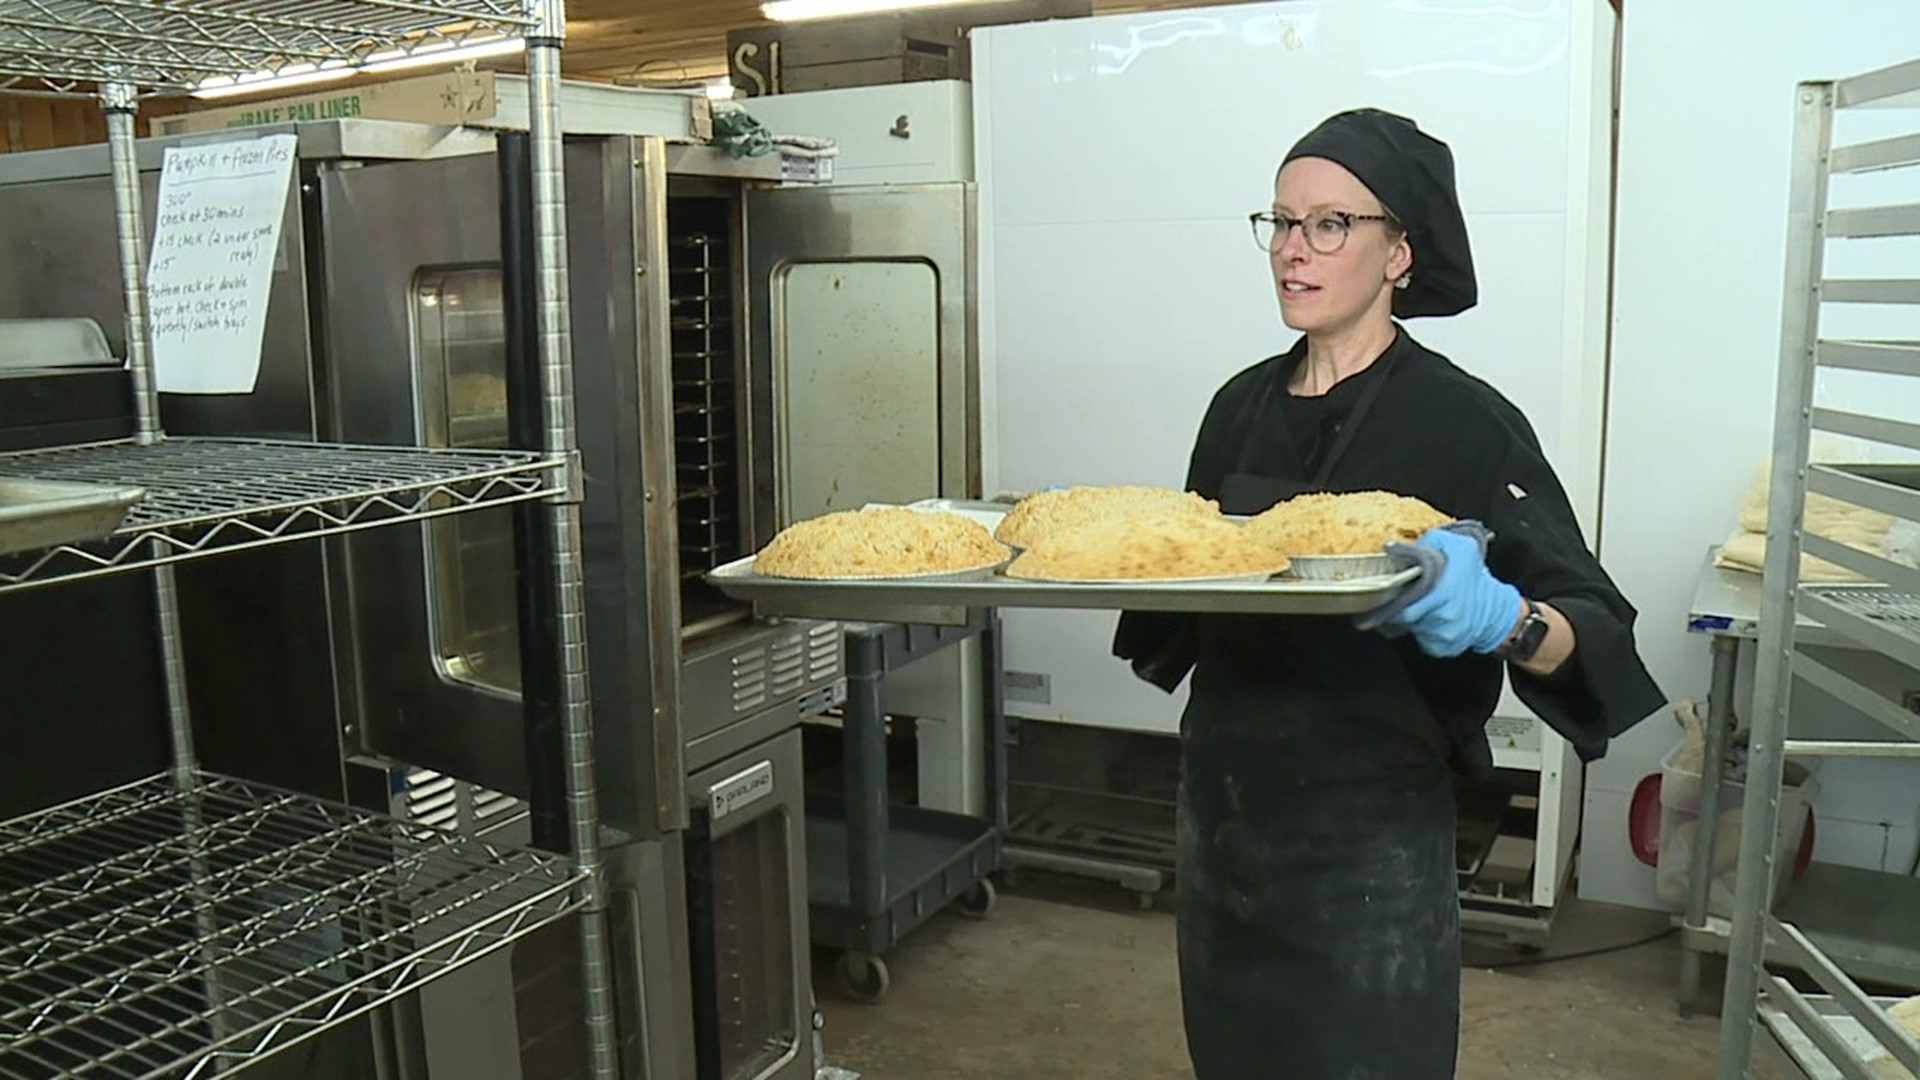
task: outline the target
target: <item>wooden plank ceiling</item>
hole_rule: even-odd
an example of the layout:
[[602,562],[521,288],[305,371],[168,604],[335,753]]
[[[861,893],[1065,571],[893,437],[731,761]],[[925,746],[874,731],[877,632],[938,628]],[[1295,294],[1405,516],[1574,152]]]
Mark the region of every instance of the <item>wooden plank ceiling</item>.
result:
[[[568,0],[568,40],[562,63],[569,77],[666,85],[707,79],[726,73],[725,37],[730,29],[769,25],[759,11],[759,0]],[[1193,7],[1217,3],[1221,0],[1092,0],[1095,13]]]
[[[725,43],[729,29],[770,25],[759,13],[759,0],[568,0],[569,39],[562,60],[568,78],[623,82],[636,85],[685,86],[725,74]],[[60,100],[0,93],[0,153],[97,142],[105,137],[96,103],[90,100]],[[143,130],[148,118],[198,107],[218,107],[275,95],[270,91],[253,97],[202,103],[184,98],[162,97],[144,103],[139,120]],[[1091,10],[1103,13],[1202,6],[1222,0],[1091,0]],[[500,70],[522,70],[519,58],[482,62],[483,66]]]

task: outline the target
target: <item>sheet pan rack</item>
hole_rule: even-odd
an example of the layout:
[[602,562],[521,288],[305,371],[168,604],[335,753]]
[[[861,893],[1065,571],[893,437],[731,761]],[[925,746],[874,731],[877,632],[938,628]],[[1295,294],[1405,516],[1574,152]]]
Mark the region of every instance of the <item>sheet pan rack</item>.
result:
[[[1756,1034],[1767,1030],[1808,1076],[1873,1080],[1890,1061],[1920,1076],[1920,1043],[1889,1016],[1889,1000],[1872,998],[1836,961],[1837,943],[1775,911],[1772,894],[1781,785],[1786,758],[1920,758],[1920,722],[1903,704],[1820,661],[1801,619],[1860,648],[1920,670],[1920,571],[1893,558],[1811,532],[1805,515],[1809,493],[1920,522],[1920,467],[1909,463],[1920,448],[1920,429],[1892,403],[1883,417],[1830,408],[1816,401],[1816,382],[1835,370],[1870,372],[1881,376],[1920,377],[1920,342],[1839,340],[1821,335],[1825,304],[1920,305],[1920,281],[1824,277],[1829,244],[1920,234],[1920,206],[1834,206],[1829,180],[1838,176],[1920,165],[1920,132],[1853,145],[1833,145],[1836,113],[1867,107],[1920,105],[1920,60],[1844,79],[1801,82],[1797,89],[1764,591],[1722,1035],[1721,1080],[1749,1077]],[[1804,681],[1879,724],[1876,738],[1840,741],[1791,737],[1787,721],[1795,688]],[[1869,442],[1886,464],[1820,462],[1813,452],[1816,431]],[[1913,882],[1900,874],[1853,874],[1856,905],[1899,904]],[[1860,575],[1859,583],[1814,586],[1799,580],[1802,553],[1828,560]],[[1874,400],[1890,404],[1898,394],[1880,394]],[[1880,959],[1897,956],[1889,942]]]

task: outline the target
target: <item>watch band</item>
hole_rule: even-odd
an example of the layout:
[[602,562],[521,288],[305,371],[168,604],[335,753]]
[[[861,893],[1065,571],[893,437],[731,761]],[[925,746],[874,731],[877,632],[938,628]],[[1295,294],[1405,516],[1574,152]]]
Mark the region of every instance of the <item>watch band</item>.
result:
[[1529,598],[1524,600],[1526,607],[1526,615],[1511,637],[1496,651],[1496,655],[1505,660],[1524,663],[1535,656],[1546,639],[1549,625],[1536,603]]

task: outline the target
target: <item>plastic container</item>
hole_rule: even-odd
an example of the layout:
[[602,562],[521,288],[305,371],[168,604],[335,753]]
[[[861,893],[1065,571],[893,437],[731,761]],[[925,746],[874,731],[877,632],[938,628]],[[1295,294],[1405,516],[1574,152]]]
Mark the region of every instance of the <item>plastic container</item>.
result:
[[[1661,815],[1655,882],[1657,896],[1680,908],[1687,903],[1692,880],[1694,848],[1700,827],[1702,774],[1674,764],[1681,747],[1677,746],[1662,759],[1660,795]],[[1774,904],[1783,899],[1805,864],[1803,842],[1808,839],[1809,809],[1819,791],[1818,778],[1802,764],[1790,761],[1786,765],[1774,851],[1775,871]],[[1713,854],[1713,875],[1708,894],[1708,914],[1731,918],[1735,891],[1745,783],[1723,778]]]

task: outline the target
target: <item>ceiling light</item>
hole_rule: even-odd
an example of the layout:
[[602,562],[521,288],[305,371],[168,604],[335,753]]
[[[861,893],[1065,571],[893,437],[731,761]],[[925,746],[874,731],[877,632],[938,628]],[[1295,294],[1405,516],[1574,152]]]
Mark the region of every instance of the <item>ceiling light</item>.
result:
[[515,37],[457,46],[449,44],[422,47],[411,51],[393,51],[373,54],[359,66],[360,70],[371,73],[384,72],[516,54],[523,52],[526,46],[525,39]]
[[307,64],[293,65],[275,72],[257,72],[235,77],[215,77],[204,80],[190,93],[197,98],[214,99],[341,80],[360,73],[380,73],[515,54],[524,51],[525,43],[522,38],[497,38],[474,44],[459,45],[449,42],[434,43],[411,50],[387,50],[372,54],[358,64],[330,61],[317,65]]
[[212,77],[201,81],[191,93],[194,98],[215,99],[272,90],[341,80],[353,76],[355,69],[343,63],[321,67],[309,64],[295,65],[276,73],[258,72],[236,77]]
[[920,9],[969,3],[978,0],[768,0],[760,6],[763,16],[773,21],[795,21]]
[[730,100],[736,95],[736,89],[728,77],[719,77],[708,81],[704,85],[706,96],[712,100]]

